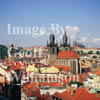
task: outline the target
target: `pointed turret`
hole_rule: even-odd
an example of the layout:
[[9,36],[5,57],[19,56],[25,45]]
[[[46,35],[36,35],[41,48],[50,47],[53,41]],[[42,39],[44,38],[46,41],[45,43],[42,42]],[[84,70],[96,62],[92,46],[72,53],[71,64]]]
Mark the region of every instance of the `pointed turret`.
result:
[[63,42],[60,47],[61,47],[61,50],[69,50],[70,49],[70,45],[68,43],[68,38],[66,32],[66,30],[63,36]]
[[48,46],[48,39],[47,41],[47,48]]
[[67,38],[66,31],[63,36],[63,45],[67,45]]
[[55,38],[54,34],[51,34],[50,37],[50,44],[55,45]]
[[58,48],[58,41],[56,39],[56,45]]

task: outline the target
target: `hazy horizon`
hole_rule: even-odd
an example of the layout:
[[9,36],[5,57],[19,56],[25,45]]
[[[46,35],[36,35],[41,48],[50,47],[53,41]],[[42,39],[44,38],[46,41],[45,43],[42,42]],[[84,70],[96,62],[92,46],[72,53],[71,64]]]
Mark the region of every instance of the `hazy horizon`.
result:
[[[49,31],[48,26],[49,28],[51,24],[57,24],[61,27],[66,27],[67,34],[68,38],[68,42],[72,42],[71,43],[75,40],[87,46],[90,45],[90,46],[100,48],[100,4],[100,0],[1,0],[0,3],[0,14],[1,12],[0,19],[0,44],[8,45],[13,44],[19,46],[27,47],[40,46],[46,46],[47,40],[49,40],[50,31]],[[8,34],[8,29],[7,25],[11,23],[11,27],[15,26],[18,27],[40,27],[38,28],[44,27],[46,28],[46,32],[39,33],[39,36],[25,35],[19,34]],[[56,41],[57,39],[59,43],[62,39],[62,36],[64,32],[59,32],[59,33],[55,35],[56,37]]]

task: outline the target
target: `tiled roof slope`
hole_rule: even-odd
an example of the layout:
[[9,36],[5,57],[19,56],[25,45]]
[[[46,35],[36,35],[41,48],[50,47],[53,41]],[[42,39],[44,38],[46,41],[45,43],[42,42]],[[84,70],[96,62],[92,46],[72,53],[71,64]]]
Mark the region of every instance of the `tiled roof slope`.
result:
[[58,53],[58,57],[56,58],[79,58],[79,57],[75,51],[61,51]]

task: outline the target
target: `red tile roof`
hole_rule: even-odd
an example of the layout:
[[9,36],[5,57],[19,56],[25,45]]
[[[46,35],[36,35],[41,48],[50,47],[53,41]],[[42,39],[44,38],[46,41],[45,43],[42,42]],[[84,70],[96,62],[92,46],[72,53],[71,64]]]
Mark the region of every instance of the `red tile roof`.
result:
[[49,86],[49,83],[47,82],[40,82],[39,85],[42,86]]
[[100,97],[97,98],[96,95],[96,93],[88,93],[85,88],[77,88],[77,89],[74,95],[73,94],[73,99],[71,100],[100,100]]
[[61,71],[69,71],[70,69],[70,67],[68,66],[60,65],[56,65],[57,68],[61,69]]
[[51,96],[44,94],[42,95],[41,95],[34,100],[51,100]]
[[65,91],[61,93],[57,92],[55,92],[53,96],[57,97],[64,100],[73,100],[70,98],[72,98],[70,94],[66,91]]
[[27,95],[31,97],[31,96],[35,97],[33,96],[37,97],[40,96],[40,91],[37,85],[33,82],[31,83],[29,83],[23,86],[23,90]]
[[58,97],[60,93],[58,92],[56,92],[52,95]]
[[99,70],[95,73],[98,75],[100,75],[100,70]]
[[12,71],[18,70],[20,69],[15,66],[11,66],[10,68],[9,66],[9,70],[14,70]]
[[60,94],[62,93],[57,92],[52,95],[55,96],[57,98],[63,99],[64,97]]
[[62,71],[69,71],[70,69],[70,67],[66,67],[61,70]]
[[61,68],[70,67],[68,66],[60,65],[56,65],[57,68]]
[[60,83],[54,83],[56,82],[52,83],[54,82],[50,83],[50,86],[53,87],[61,87],[63,85]]
[[58,83],[54,86],[57,87],[61,87],[63,85],[60,83]]
[[45,86],[56,87],[61,87],[63,85],[61,83],[51,82],[50,83],[46,82],[42,82],[38,84],[41,86]]
[[25,69],[24,70],[24,65],[19,62],[14,62],[14,61],[10,63],[11,67],[10,65],[9,70],[17,70],[24,71]]
[[88,93],[85,88],[77,88],[76,93],[75,91],[74,95],[70,95],[67,91],[65,91],[61,93],[56,92],[52,95],[54,96],[64,100],[100,100],[100,97],[96,97],[96,93]]
[[61,51],[58,53],[58,57],[56,58],[79,58],[79,57],[75,51]]

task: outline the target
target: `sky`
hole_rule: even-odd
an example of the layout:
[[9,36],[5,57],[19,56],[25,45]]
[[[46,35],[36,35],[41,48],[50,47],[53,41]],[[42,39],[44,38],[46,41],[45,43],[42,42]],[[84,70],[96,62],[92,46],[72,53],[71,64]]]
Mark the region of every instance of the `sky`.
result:
[[[52,28],[50,27],[52,24],[56,26],[59,25],[60,28],[66,30],[66,31],[68,38],[68,42],[71,42],[75,40],[82,43],[87,46],[97,47],[100,48],[100,0],[0,0],[0,44],[8,45],[13,44],[17,46],[27,46],[25,47],[34,46],[46,45],[47,41],[49,38],[50,33],[52,33]],[[13,27],[23,27],[24,32],[23,33],[23,34],[14,34]],[[59,30],[59,33],[55,34],[56,38],[56,39],[58,42],[62,40],[62,36],[64,33],[64,31]],[[30,27],[31,31],[31,34],[25,34],[25,29],[26,27]],[[38,27],[38,31],[35,33],[38,33],[38,36],[34,35],[32,30],[34,27]],[[11,34],[8,34],[8,24],[10,24],[10,26]],[[45,27],[45,32],[39,32],[41,31],[41,27]]]

